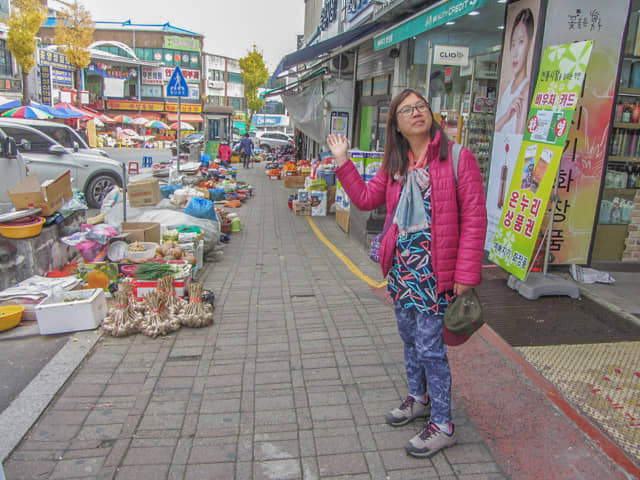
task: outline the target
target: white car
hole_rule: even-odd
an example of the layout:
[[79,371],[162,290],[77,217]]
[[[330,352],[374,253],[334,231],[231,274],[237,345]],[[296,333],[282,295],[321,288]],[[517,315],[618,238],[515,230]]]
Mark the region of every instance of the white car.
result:
[[123,165],[116,160],[93,153],[84,153],[79,149],[75,151],[68,149],[40,131],[21,123],[0,118],[0,129],[5,136],[13,138],[30,174],[35,174],[40,182],[50,179],[54,179],[66,171],[71,170],[72,188],[84,193],[88,205],[92,208],[99,208],[105,195],[116,185],[121,187],[123,183]]
[[280,132],[265,132],[263,133],[258,133],[256,136],[256,140],[254,140],[254,144],[261,149],[266,151],[268,153],[282,146],[286,146],[293,141],[292,137],[284,133]]

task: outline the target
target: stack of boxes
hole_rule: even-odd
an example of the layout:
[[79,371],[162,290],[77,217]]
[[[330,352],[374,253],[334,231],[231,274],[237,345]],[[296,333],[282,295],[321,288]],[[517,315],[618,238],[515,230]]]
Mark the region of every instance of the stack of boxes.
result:
[[[374,177],[381,166],[384,156],[382,152],[365,151],[355,150],[349,150],[348,155],[365,182],[366,184]],[[336,180],[335,200],[336,214],[336,222],[345,232],[349,233],[349,221],[350,201],[340,182]]]

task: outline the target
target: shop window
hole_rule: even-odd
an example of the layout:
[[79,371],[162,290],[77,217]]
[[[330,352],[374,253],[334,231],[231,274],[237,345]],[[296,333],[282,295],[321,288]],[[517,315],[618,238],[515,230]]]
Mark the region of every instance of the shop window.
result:
[[135,84],[129,84],[128,89],[130,98],[131,97],[137,97],[137,85]]
[[5,76],[10,76],[13,74],[12,67],[12,59],[11,54],[6,45],[6,40],[0,40],[0,75]]
[[372,94],[372,83],[373,79],[369,78],[364,80],[360,82],[362,86],[361,88],[362,96],[371,96]]
[[209,136],[208,140],[212,141],[221,139],[220,138],[220,120],[218,119],[209,119],[208,122],[208,132]]
[[385,95],[389,94],[390,75],[384,75],[382,76],[374,77],[372,80],[372,95]]
[[238,83],[242,84],[243,83],[242,76],[240,73],[232,72],[228,72],[227,77],[229,83]]

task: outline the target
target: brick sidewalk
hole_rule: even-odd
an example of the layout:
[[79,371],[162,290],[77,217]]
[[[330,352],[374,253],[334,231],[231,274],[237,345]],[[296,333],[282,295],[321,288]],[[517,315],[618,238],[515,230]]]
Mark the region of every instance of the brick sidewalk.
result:
[[[384,424],[384,414],[406,395],[402,347],[390,308],[317,239],[305,218],[292,216],[285,203],[289,193],[279,182],[267,180],[261,167],[239,173],[255,185],[255,195],[238,211],[243,227],[205,269],[203,276],[205,287],[216,291],[215,325],[202,329],[182,329],[168,337],[152,339],[139,334],[125,339],[104,337],[54,399],[42,417],[4,463],[7,479],[259,479],[482,479],[527,478],[526,462],[514,462],[518,450],[526,450],[534,464],[547,462],[514,428],[507,431],[494,430],[503,397],[491,389],[494,379],[517,400],[524,384],[531,399],[513,412],[521,417],[511,425],[539,424],[540,440],[550,433],[540,419],[549,419],[557,431],[575,431],[568,441],[589,452],[597,467],[582,471],[598,472],[598,477],[564,474],[560,478],[625,478],[601,451],[587,442],[528,381],[483,335],[473,339],[468,348],[451,351],[454,374],[454,417],[459,444],[425,461],[408,457],[402,447],[421,425],[393,428]],[[366,258],[366,253],[337,228],[333,217],[313,219],[331,241],[367,275],[380,280],[379,268]],[[562,463],[572,466],[571,448],[555,448]],[[502,442],[511,446],[512,457],[505,456]],[[590,460],[585,456],[577,455],[581,466]],[[470,355],[474,369],[465,368]],[[513,464],[524,468],[520,473],[513,471]],[[474,394],[486,397],[483,405]],[[491,431],[500,442],[489,439]]]

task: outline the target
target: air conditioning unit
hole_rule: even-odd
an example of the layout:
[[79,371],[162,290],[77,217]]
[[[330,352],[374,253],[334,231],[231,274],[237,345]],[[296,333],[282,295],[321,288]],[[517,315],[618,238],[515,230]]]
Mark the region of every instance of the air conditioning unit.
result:
[[353,74],[354,70],[354,54],[341,53],[329,59],[328,64],[328,69],[330,73],[342,75]]

